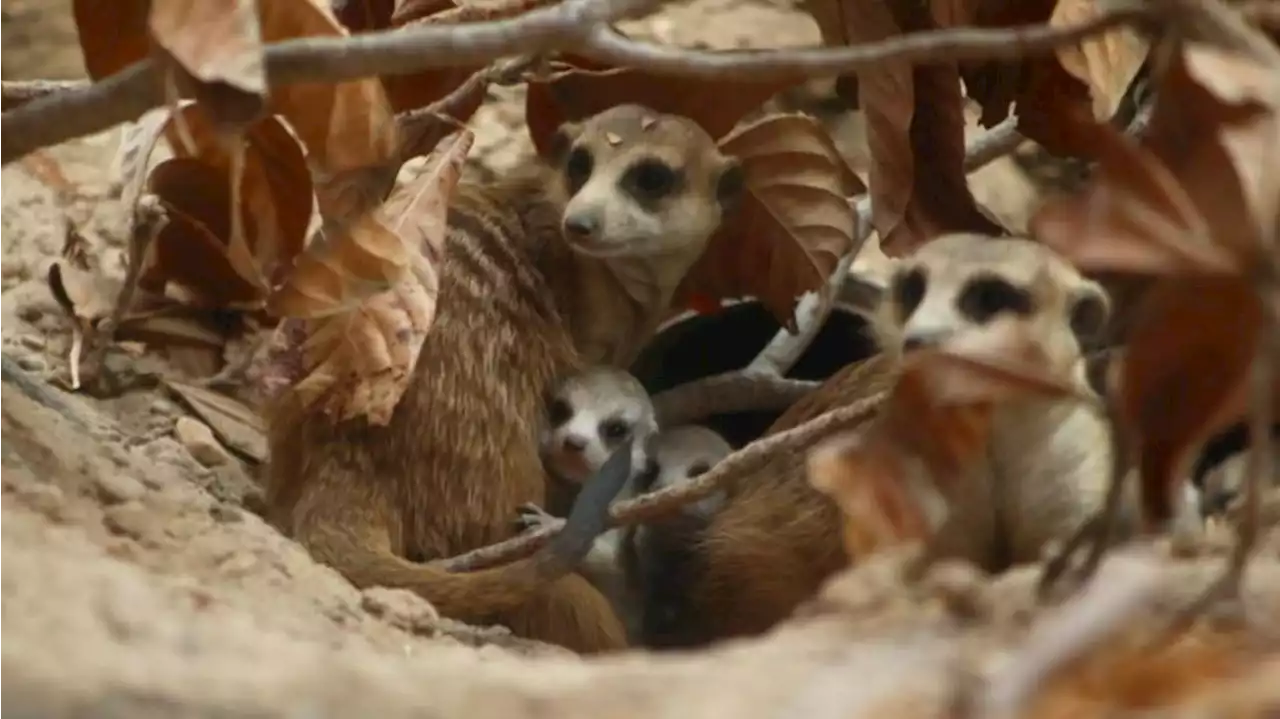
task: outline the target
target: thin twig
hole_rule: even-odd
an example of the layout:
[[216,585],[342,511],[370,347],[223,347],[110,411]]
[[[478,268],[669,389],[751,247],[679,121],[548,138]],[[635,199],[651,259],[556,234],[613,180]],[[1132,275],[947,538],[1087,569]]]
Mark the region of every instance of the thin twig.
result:
[[36,79],[34,80],[10,81],[0,81],[0,110],[13,110],[33,100],[55,93],[84,89],[91,83],[82,80],[64,81]]
[[[763,466],[775,456],[797,453],[835,432],[855,427],[873,416],[883,400],[884,394],[876,394],[859,402],[832,410],[789,430],[754,441],[717,463],[711,470],[689,481],[612,505],[610,526],[618,526],[644,522],[663,515],[678,507],[711,495],[727,482]],[[450,558],[442,563],[449,571],[469,571],[518,559],[531,554],[549,541],[564,526],[562,521],[547,524],[505,541]]]
[[[307,82],[333,82],[380,75],[410,74],[432,67],[487,63],[498,57],[544,53],[565,47],[598,61],[644,69],[650,72],[715,79],[749,74],[758,79],[780,79],[843,74],[894,60],[925,62],[939,58],[966,60],[1013,58],[1047,52],[1119,26],[1155,17],[1148,9],[1129,7],[1105,12],[1081,24],[1057,28],[1043,25],[997,29],[964,27],[910,34],[856,46],[754,51],[714,52],[664,47],[631,40],[608,29],[607,23],[651,9],[655,0],[567,0],[561,4],[528,12],[515,18],[458,25],[437,24],[339,37],[294,39],[266,46],[264,56],[270,86]],[[89,87],[45,96],[2,116],[0,132],[7,140],[0,148],[0,162],[6,164],[36,149],[96,132],[135,118],[165,101],[156,59],[146,59]]]
[[757,372],[746,370],[722,373],[687,383],[654,395],[652,401],[660,427],[671,427],[700,420],[711,415],[755,411],[782,411],[820,386],[821,382],[784,378],[773,372]]

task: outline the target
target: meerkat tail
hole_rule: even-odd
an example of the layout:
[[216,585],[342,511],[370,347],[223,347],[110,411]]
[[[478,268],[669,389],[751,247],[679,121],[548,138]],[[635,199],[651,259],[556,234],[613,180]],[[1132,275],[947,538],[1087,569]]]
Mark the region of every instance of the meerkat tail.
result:
[[403,558],[357,534],[335,531],[313,532],[306,538],[315,554],[323,560],[339,558],[343,574],[357,587],[383,586],[409,589],[428,600],[440,614],[464,622],[484,621],[492,615],[517,608],[548,583],[576,570],[591,549],[596,538],[608,528],[610,503],[630,477],[631,454],[628,446],[613,454],[597,473],[587,480],[562,529],[555,539],[531,556],[502,566],[466,572],[449,571],[441,559],[423,564]]

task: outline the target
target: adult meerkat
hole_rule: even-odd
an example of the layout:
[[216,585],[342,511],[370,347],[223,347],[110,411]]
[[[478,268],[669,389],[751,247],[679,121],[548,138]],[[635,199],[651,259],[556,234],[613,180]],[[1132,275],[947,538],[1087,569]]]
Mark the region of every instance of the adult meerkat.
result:
[[[620,501],[696,477],[733,450],[717,433],[703,427],[687,426],[659,432],[652,403],[640,382],[628,372],[600,365],[566,379],[554,390],[549,403],[547,424],[542,433],[540,445],[544,463],[555,479],[574,489],[585,484],[621,446],[632,443],[632,468],[638,468],[618,494]],[[639,586],[640,573],[654,563],[648,549],[651,530],[642,524],[612,528],[598,536],[582,563],[581,572],[608,597],[626,625],[629,636],[636,637],[640,628],[642,601]],[[521,508],[520,524],[528,530],[555,519],[557,513],[529,503]],[[707,517],[717,509],[724,496],[714,495],[684,507],[684,511]]]
[[501,623],[520,635],[587,652],[624,647],[625,631],[606,599],[580,575],[564,572],[576,557],[557,556],[555,547],[506,567],[463,573],[449,572],[434,561],[512,537],[518,507],[545,501],[549,483],[538,452],[538,431],[545,420],[545,395],[553,381],[583,369],[583,355],[623,357],[663,313],[679,281],[697,258],[744,184],[739,164],[719,151],[713,139],[692,121],[628,104],[558,129],[548,165],[533,161],[490,186],[461,185],[450,203],[446,241],[441,256],[437,313],[408,386],[388,425],[375,428],[361,419],[337,424],[282,397],[269,412],[268,507],[275,523],[359,587],[382,585],[415,590],[446,616],[474,623]]
[[[657,645],[687,645],[719,638],[763,632],[790,614],[797,605],[814,595],[826,578],[849,564],[841,538],[843,517],[833,502],[808,484],[803,456],[777,458],[767,468],[737,483],[738,488],[700,537],[692,563],[682,578],[688,585],[666,589],[668,600],[677,606],[667,622],[647,628],[647,641]],[[1040,339],[1066,380],[1088,391],[1080,343],[1105,327],[1110,305],[1104,290],[1046,247],[1025,239],[956,234],[936,239],[899,263],[874,323],[887,358],[868,360],[871,375],[861,380],[875,384],[893,377],[900,351],[944,342],[955,334],[1011,314],[1032,319],[1047,334]],[[1030,400],[997,408],[983,461],[972,467],[935,541],[942,555],[963,557],[992,572],[1016,563],[1037,560],[1048,540],[1070,536],[1101,505],[1110,475],[1109,428],[1104,419],[1077,401]],[[794,425],[796,418],[783,415],[777,426]],[[849,367],[852,377],[865,368]]]

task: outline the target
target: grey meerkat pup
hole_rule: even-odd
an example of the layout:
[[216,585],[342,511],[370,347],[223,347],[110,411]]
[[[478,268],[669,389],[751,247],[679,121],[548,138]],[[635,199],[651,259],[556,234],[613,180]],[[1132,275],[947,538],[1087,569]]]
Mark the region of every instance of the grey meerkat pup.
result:
[[[550,396],[548,418],[540,444],[544,462],[554,477],[572,488],[584,485],[616,450],[631,442],[633,475],[617,495],[620,501],[683,482],[704,473],[733,449],[715,432],[702,426],[690,425],[659,431],[650,397],[637,379],[625,371],[599,365],[565,379]],[[649,547],[662,544],[663,538],[653,541],[655,528],[641,524],[612,528],[599,536],[583,562],[581,572],[611,600],[633,639],[639,634],[643,611],[642,578],[657,560]],[[521,508],[520,525],[532,530],[556,519],[558,513],[530,504]],[[682,512],[705,519],[716,511],[725,498],[721,492],[680,508]]]
[[743,171],[696,122],[625,104],[559,128],[550,144],[550,161],[530,160],[491,184],[462,183],[449,202],[447,238],[437,260],[440,278],[437,312],[403,396],[386,426],[372,426],[362,419],[337,423],[284,392],[267,409],[270,458],[267,470],[267,513],[272,522],[357,586],[405,587],[429,600],[443,616],[473,623],[505,625],[518,635],[589,653],[626,647],[625,630],[606,598],[575,570],[607,522],[609,487],[583,489],[562,537],[528,558],[494,569],[453,573],[440,560],[513,537],[518,507],[527,503],[545,504],[551,486],[538,449],[538,434],[546,418],[545,394],[558,379],[582,370],[594,357],[625,358],[667,311],[672,294],[744,188]]
[[[1111,309],[1105,290],[1045,246],[1024,238],[995,238],[971,233],[938,237],[898,263],[872,324],[884,353],[840,372],[795,411],[817,412],[840,403],[840,397],[873,396],[892,383],[903,350],[940,345],[963,332],[1013,315],[1028,320],[1053,362],[1044,369],[1089,394],[1081,343],[1104,330]],[[736,482],[737,489],[696,539],[693,556],[661,592],[670,607],[665,622],[646,627],[646,642],[662,646],[688,646],[722,638],[758,634],[769,629],[817,592],[827,578],[851,562],[841,539],[844,519],[833,501],[808,484],[805,453],[795,458],[779,458],[764,469]],[[1101,507],[1111,478],[1110,424],[1093,407],[1071,400],[1028,399],[998,407],[982,459],[955,481],[965,488],[949,501],[947,518],[938,529],[932,545],[944,556],[963,558],[988,571],[1000,571],[1015,563],[1037,561],[1050,541],[1068,538]],[[1122,506],[1121,533],[1130,537],[1136,529],[1136,497],[1129,491]],[[771,429],[794,426],[802,417],[789,410]]]

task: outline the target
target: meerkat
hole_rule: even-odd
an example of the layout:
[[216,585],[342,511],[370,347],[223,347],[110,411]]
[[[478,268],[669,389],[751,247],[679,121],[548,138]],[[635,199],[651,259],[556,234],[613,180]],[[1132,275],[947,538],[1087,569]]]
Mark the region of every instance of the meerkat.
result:
[[[737,483],[739,488],[698,539],[691,566],[680,579],[686,586],[666,588],[667,601],[675,607],[665,623],[647,628],[646,642],[662,646],[679,646],[766,631],[817,592],[824,580],[850,563],[841,539],[843,518],[833,502],[808,484],[804,456],[778,458],[765,469]],[[864,363],[871,373],[861,381],[879,385],[895,375],[896,357],[913,348],[936,345],[961,332],[1012,314],[1034,320],[1046,335],[1039,338],[1056,363],[1052,369],[1083,392],[1089,391],[1081,349],[1082,343],[1104,329],[1110,308],[1106,292],[1049,249],[1028,239],[958,234],[939,237],[899,263],[873,323],[886,358]],[[1035,399],[998,407],[984,456],[961,481],[966,490],[953,499],[948,518],[933,540],[941,555],[964,558],[991,572],[1039,558],[1048,541],[1069,536],[1100,508],[1110,476],[1110,428],[1104,417],[1080,402]],[[798,418],[784,414],[777,426],[793,426]],[[1125,511],[1125,532],[1133,531],[1133,512]],[[867,370],[851,366],[848,377]]]
[[408,588],[431,602],[442,615],[471,623],[503,624],[520,636],[559,644],[582,653],[625,648],[625,631],[606,599],[584,577],[565,568],[578,558],[565,555],[565,542],[508,566],[466,573],[449,572],[436,561],[512,537],[518,508],[527,503],[545,504],[550,484],[538,450],[538,432],[545,420],[545,396],[553,381],[583,369],[590,357],[625,357],[669,308],[664,307],[743,188],[743,174],[738,161],[721,153],[713,139],[693,121],[626,104],[558,129],[551,144],[550,162],[530,161],[492,185],[461,184],[450,201],[446,242],[437,260],[440,277],[437,312],[407,388],[387,426],[372,426],[362,419],[339,423],[298,405],[286,392],[268,409],[270,455],[267,500],[272,522],[356,585]]
[[[733,450],[728,443],[711,429],[690,425],[659,432],[652,403],[640,382],[627,372],[599,365],[565,379],[552,394],[548,407],[548,421],[541,435],[540,445],[544,463],[554,478],[572,489],[586,484],[589,478],[601,471],[606,460],[625,443],[631,442],[633,473],[618,494],[618,500],[630,499],[641,493],[658,490],[703,474]],[[632,638],[638,635],[642,608],[638,586],[639,572],[651,565],[649,549],[651,529],[643,524],[612,528],[598,536],[582,563],[581,571],[614,605]],[[523,529],[535,529],[560,514],[532,504],[521,506],[519,522]],[[722,492],[682,507],[682,511],[709,518],[723,501]]]

